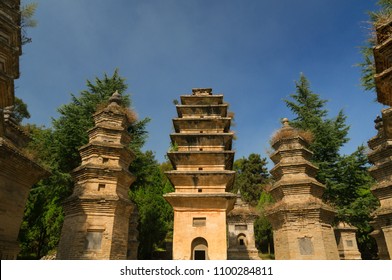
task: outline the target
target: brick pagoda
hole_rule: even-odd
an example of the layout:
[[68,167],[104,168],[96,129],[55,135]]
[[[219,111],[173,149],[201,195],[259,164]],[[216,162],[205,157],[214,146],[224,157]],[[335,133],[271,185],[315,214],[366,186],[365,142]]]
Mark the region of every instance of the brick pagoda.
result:
[[173,150],[168,152],[168,156],[175,170],[166,172],[167,177],[175,187],[175,192],[167,194],[163,197],[172,205],[174,212],[173,259],[178,260],[203,259],[223,260],[227,258],[227,246],[226,215],[233,207],[236,196],[229,192],[234,182],[235,173],[232,169],[234,156],[232,149],[232,143],[233,135],[230,131],[231,118],[227,115],[228,105],[223,102],[223,95],[212,95],[212,89],[193,89],[191,95],[181,95],[181,104],[177,106],[178,118],[173,119],[175,133],[171,134],[171,140],[173,144]]
[[137,249],[137,235],[135,213],[135,205],[128,199],[128,191],[135,178],[127,169],[135,156],[128,147],[132,136],[126,131],[132,120],[128,117],[127,109],[121,106],[121,96],[116,92],[112,96],[107,107],[94,114],[95,127],[89,130],[89,143],[79,149],[82,160],[81,165],[73,171],[73,176],[76,182],[73,193],[64,203],[65,217],[57,255],[57,259],[114,259],[119,260],[136,259]]
[[276,181],[270,191],[276,203],[266,209],[266,215],[272,225],[274,234],[275,258],[279,260],[287,260],[291,259],[302,260],[337,260],[339,257],[332,224],[336,212],[321,200],[325,187],[315,179],[318,168],[311,163],[312,152],[307,149],[308,143],[303,134],[290,126],[287,119],[283,119],[283,126],[275,135],[271,141],[272,146],[275,151],[270,157],[276,166],[270,171]]

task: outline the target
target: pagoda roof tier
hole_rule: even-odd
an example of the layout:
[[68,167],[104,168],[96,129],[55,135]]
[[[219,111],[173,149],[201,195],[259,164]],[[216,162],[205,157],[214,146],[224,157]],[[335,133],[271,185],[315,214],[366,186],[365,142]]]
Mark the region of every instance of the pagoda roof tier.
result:
[[107,180],[109,181],[115,178],[119,184],[124,185],[130,186],[134,182],[136,178],[133,174],[126,169],[118,167],[110,167],[102,165],[89,164],[85,164],[78,167],[73,170],[71,174],[80,185],[83,181],[92,180],[97,180],[98,177],[103,180]]
[[285,149],[280,149],[274,152],[270,157],[272,161],[276,164],[281,161],[284,162],[296,162],[297,158],[301,159],[304,158],[304,159],[309,161],[312,157],[313,153],[309,150],[305,148],[295,148],[289,149],[291,148],[287,148]]
[[301,148],[301,149],[305,148],[309,146],[309,143],[302,137],[298,135],[296,137],[294,133],[299,133],[294,129],[292,129],[288,130],[283,128],[281,131],[285,131],[288,133],[293,133],[294,135],[286,138],[280,138],[276,140],[273,141],[272,146],[275,150],[284,149],[286,148],[281,148],[282,146],[284,147],[286,146],[291,148],[292,149],[297,149]]
[[392,208],[392,182],[390,181],[385,181],[385,182],[377,184],[371,188],[371,192],[380,200],[381,206],[388,200]]
[[368,158],[370,162],[375,163],[381,163],[381,162],[389,160],[392,156],[392,141],[387,141],[389,140],[385,141],[375,149],[369,152],[368,154]]
[[[301,179],[291,180],[293,179],[285,180],[281,180],[277,181],[269,191],[276,201],[280,201],[286,196],[293,196],[302,197],[307,195],[316,197],[321,198],[325,190],[325,186],[313,178],[309,177],[305,179]],[[291,198],[286,198],[289,199]]]
[[305,218],[309,221],[312,220],[319,221],[323,221],[327,223],[332,223],[336,214],[336,212],[332,207],[318,199],[308,199],[301,202],[293,203],[292,202],[288,203],[281,201],[274,204],[270,206],[265,209],[265,213],[266,215],[272,223],[283,224],[283,223],[292,224],[296,224]]
[[240,191],[238,191],[235,204],[233,210],[229,212],[227,216],[227,220],[229,223],[242,222],[249,223],[253,223],[260,215],[257,210],[253,207],[252,207],[247,203],[243,201],[241,196]]
[[380,73],[374,75],[375,80],[376,84],[377,98],[378,102],[379,102],[385,105],[392,106],[392,65],[391,67]]
[[130,211],[136,207],[130,200],[126,199],[116,196],[110,196],[104,197],[91,196],[79,197],[72,195],[64,200],[64,210],[67,215],[86,215],[86,214],[99,216],[104,215],[115,215],[117,210],[117,206],[122,207],[127,207]]
[[120,144],[107,143],[97,142],[92,142],[94,143],[89,143],[81,147],[79,150],[82,160],[82,164],[84,164],[91,161],[97,163],[105,163],[105,161],[110,162],[110,164],[113,160],[117,160],[124,168],[127,168],[131,162],[135,159],[135,155],[133,151],[124,146]]
[[14,1],[16,0],[2,0],[0,3],[1,11],[7,11],[1,13],[1,18],[6,19],[11,23],[17,25],[17,24],[20,19],[20,0]]
[[368,141],[368,145],[370,149],[375,150],[380,146],[391,145],[392,147],[392,141],[390,141],[386,140],[383,136],[382,138],[381,135],[377,135],[373,137]]
[[230,129],[231,118],[174,118],[173,121],[174,128],[176,133],[197,133],[195,132],[202,133],[228,133]]
[[211,171],[183,171],[173,170],[165,172],[165,174],[173,185],[175,186],[176,190],[184,191],[189,190],[189,192],[198,191],[198,189],[204,190],[205,189],[213,189],[217,191],[230,191],[234,183],[235,176],[236,172],[231,170]]
[[373,212],[372,213],[373,219],[375,222],[377,224],[382,227],[382,226],[386,226],[390,227],[390,222],[392,218],[392,206],[390,206],[384,207],[382,206],[378,208]]
[[228,104],[219,104],[217,105],[177,105],[176,107],[178,115],[181,119],[181,117],[187,118],[198,117],[204,116],[203,117],[211,116],[218,117],[225,117],[227,116]]
[[126,112],[127,108],[122,107],[119,105],[113,105],[113,106],[109,104],[107,107],[95,113],[93,116],[94,121],[97,126],[102,125],[102,124],[111,126],[120,127],[123,129],[128,127],[129,123],[128,119],[125,112]]
[[96,126],[88,130],[89,139],[90,143],[92,141],[99,141],[111,143],[120,143],[124,145],[126,145],[131,142],[132,137],[124,128],[116,126],[113,126],[100,124],[99,126]]
[[392,180],[392,161],[390,160],[385,160],[385,161],[374,166],[372,166],[368,169],[372,177],[374,177],[377,181]]
[[[312,164],[308,161],[301,161],[303,162],[289,163],[283,163],[281,162],[275,165],[270,171],[270,172],[276,180],[280,180],[284,175],[297,175],[295,174],[311,177],[315,177],[317,174],[318,168]],[[292,179],[294,183],[294,181],[296,179]]]
[[224,95],[221,94],[217,95],[183,95],[179,98],[181,98],[181,104],[184,105],[216,105],[223,104],[223,96]]
[[210,150],[216,149],[225,150],[231,150],[232,146],[233,133],[185,133],[187,134],[181,133],[175,133],[170,135],[171,141],[180,147],[183,147],[191,149],[194,148],[194,149],[198,148],[202,149],[206,147]]
[[391,58],[392,54],[392,37],[390,37],[384,41],[380,44],[374,47],[374,50],[373,48],[375,59],[376,73],[381,73],[387,69],[392,67],[391,62],[388,60]]
[[378,44],[382,44],[386,41],[391,38],[390,35],[392,32],[392,20],[390,19],[381,24],[377,24],[376,28],[377,42]]
[[188,152],[168,152],[167,154],[174,168],[178,170],[187,170],[191,171],[196,170],[231,170],[233,167],[233,163],[235,151],[190,151]]
[[392,36],[391,38],[392,30],[392,20],[390,20],[384,24],[380,25],[376,28],[377,44],[373,50],[375,63],[376,73],[374,76],[375,80],[377,95],[377,101],[385,105],[392,106],[392,62]]
[[169,193],[163,195],[166,200],[170,203],[175,211],[186,211],[184,212],[193,211],[202,211],[206,212],[219,210],[224,211],[229,211],[233,209],[235,201],[236,195],[232,193],[193,193],[179,193]]

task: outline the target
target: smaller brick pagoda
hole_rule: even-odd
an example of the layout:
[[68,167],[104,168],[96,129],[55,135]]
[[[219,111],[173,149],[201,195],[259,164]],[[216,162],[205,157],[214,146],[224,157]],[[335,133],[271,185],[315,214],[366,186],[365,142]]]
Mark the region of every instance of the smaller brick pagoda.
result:
[[279,260],[287,260],[291,259],[302,260],[321,260],[326,259],[335,260],[339,259],[332,223],[336,212],[321,200],[325,187],[315,179],[318,168],[311,163],[312,152],[306,148],[309,144],[305,134],[291,127],[287,119],[283,119],[283,126],[275,135],[271,141],[275,152],[271,155],[271,159],[275,163],[275,167],[270,171],[276,181],[270,191],[276,203],[266,209],[266,216],[271,223],[274,232],[275,258]]
[[126,131],[131,122],[134,121],[126,108],[121,106],[121,95],[115,92],[109,100],[110,105],[94,114],[95,127],[89,130],[89,143],[79,149],[81,154],[82,162],[80,166],[73,170],[73,176],[76,181],[73,194],[64,203],[65,217],[57,257],[59,259],[86,259],[103,260],[114,259],[119,260],[136,259],[138,242],[137,238],[138,234],[137,228],[136,207],[128,198],[128,191],[135,178],[127,169],[134,158],[134,154],[128,147],[132,136]]
[[256,210],[252,209],[249,204],[243,201],[241,195],[240,191],[238,191],[236,201],[233,210],[229,212],[227,219],[229,237],[228,260],[256,260],[260,259],[257,249],[255,245],[254,223],[259,215]]

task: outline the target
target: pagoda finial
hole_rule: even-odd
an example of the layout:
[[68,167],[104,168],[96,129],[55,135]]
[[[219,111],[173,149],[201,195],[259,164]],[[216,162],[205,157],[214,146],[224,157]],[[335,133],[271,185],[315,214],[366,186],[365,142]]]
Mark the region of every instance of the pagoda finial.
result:
[[112,105],[112,103],[116,103],[117,105],[121,105],[122,101],[122,97],[120,93],[118,93],[118,90],[116,90],[109,99],[109,101]]
[[192,91],[192,95],[212,95],[212,88],[193,88]]
[[284,128],[285,127],[289,127],[290,126],[289,123],[289,119],[287,118],[283,118],[281,121],[281,122]]

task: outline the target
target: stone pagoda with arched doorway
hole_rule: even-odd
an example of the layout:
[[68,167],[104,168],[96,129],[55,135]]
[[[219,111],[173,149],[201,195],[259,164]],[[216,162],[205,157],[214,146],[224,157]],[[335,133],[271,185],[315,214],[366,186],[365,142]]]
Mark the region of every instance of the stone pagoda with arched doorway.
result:
[[230,131],[231,118],[227,116],[228,104],[223,102],[223,95],[212,95],[212,89],[193,89],[191,95],[181,95],[181,104],[176,106],[178,115],[173,121],[175,133],[171,134],[172,150],[168,152],[168,156],[175,170],[166,172],[167,177],[175,187],[175,192],[167,194],[163,197],[172,205],[174,212],[173,259],[179,260],[202,259],[222,260],[227,259],[227,244],[226,215],[233,207],[236,196],[229,192],[234,182],[235,174],[233,170],[234,151],[231,150],[233,135]]
[[255,245],[254,223],[259,215],[256,210],[252,209],[249,204],[243,201],[241,195],[240,191],[238,191],[236,201],[233,209],[228,215],[227,219],[229,238],[228,259],[233,260],[255,260],[260,259],[257,249]]

